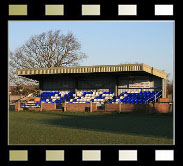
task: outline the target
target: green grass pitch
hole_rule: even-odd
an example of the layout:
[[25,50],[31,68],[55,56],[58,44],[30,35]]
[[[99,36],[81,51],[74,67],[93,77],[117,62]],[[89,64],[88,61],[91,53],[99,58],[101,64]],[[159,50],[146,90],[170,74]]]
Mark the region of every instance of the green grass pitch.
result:
[[66,145],[71,144],[127,144],[173,144],[173,116],[165,114],[152,114],[112,113],[82,113],[60,112],[45,112],[23,111],[21,112],[9,111],[9,145],[20,144],[42,144],[40,145],[49,144],[62,144]]

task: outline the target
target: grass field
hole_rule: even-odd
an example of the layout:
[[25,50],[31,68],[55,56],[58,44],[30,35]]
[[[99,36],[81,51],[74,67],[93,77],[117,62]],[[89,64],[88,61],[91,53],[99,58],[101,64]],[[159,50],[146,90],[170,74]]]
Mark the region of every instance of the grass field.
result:
[[80,113],[58,112],[33,112],[27,111],[19,112],[9,111],[9,145],[16,144],[173,144],[173,115],[152,114],[148,114],[112,113]]

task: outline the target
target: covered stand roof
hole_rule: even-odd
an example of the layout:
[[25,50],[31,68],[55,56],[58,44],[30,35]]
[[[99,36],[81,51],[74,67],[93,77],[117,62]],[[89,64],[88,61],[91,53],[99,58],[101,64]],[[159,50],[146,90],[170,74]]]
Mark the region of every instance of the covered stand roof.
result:
[[86,73],[84,74],[95,73],[108,73],[112,72],[112,73],[131,72],[143,72],[148,73],[161,78],[166,79],[166,75],[167,76],[165,72],[157,69],[153,67],[149,66],[145,64],[123,64],[121,65],[107,65],[89,66],[83,66],[65,67],[61,67],[45,68],[41,68],[23,69],[17,69],[16,73],[18,76],[22,76],[34,79],[34,76],[49,75],[55,75],[60,74],[58,75],[65,74],[79,74]]

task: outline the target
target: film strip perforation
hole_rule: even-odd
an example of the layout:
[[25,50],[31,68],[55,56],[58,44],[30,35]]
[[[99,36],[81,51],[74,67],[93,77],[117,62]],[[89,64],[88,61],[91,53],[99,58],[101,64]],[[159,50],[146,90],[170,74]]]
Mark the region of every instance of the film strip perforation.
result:
[[[149,157],[145,160],[157,162],[160,161],[174,161],[174,150],[170,149],[161,149],[155,150],[157,149],[150,151],[151,150],[146,150],[142,153],[140,152],[143,150],[130,149],[126,149],[114,150],[113,152],[108,149],[104,150],[96,149],[91,149],[87,150],[85,149],[80,151],[76,150],[77,154],[75,160],[86,162],[96,161],[100,162],[104,160],[107,156],[111,156],[113,154],[115,154],[115,156],[113,155],[112,160],[116,162],[128,162],[132,161],[135,162],[142,161],[144,160],[143,155],[144,152],[145,152],[149,153]],[[40,159],[42,159],[42,162],[62,162],[67,161],[74,158],[68,154],[72,152],[71,151],[60,149],[62,150],[55,150],[51,149],[47,150],[40,150],[36,152],[37,151],[27,150],[17,150],[13,149],[15,150],[9,150],[9,161],[14,162],[27,162],[36,158],[38,154],[40,155]],[[111,160],[111,159],[112,158],[108,159]]]
[[[116,10],[117,16],[121,17],[124,16],[138,16],[139,10],[144,10],[138,7],[141,5],[135,4],[127,4],[121,3],[116,6],[117,9]],[[45,13],[42,15],[47,16],[64,16],[65,14],[64,10],[66,8],[64,3],[59,3],[61,4],[46,4],[41,8],[39,8],[43,10],[41,13]],[[80,5],[80,12],[77,13],[81,13],[81,16],[97,16],[104,15],[100,12],[102,11],[101,8],[105,9],[105,7],[103,5],[99,4],[84,4],[84,3]],[[150,7],[152,8],[153,6],[153,13],[151,12],[152,15],[157,16],[173,16],[174,12],[173,13],[174,8],[173,4],[153,4],[155,5]],[[29,14],[28,9],[30,8],[28,4],[9,4],[9,16],[28,16]]]

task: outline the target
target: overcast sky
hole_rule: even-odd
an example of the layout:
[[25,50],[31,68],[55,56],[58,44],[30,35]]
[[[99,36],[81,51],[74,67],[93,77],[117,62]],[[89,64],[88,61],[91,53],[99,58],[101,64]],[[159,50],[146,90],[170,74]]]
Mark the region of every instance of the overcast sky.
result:
[[82,51],[88,56],[88,59],[80,63],[80,65],[115,65],[125,63],[144,63],[153,67],[157,68],[161,70],[165,70],[165,72],[170,73],[170,79],[173,79],[173,67],[174,45],[174,21],[107,21],[9,21],[9,50],[13,51],[19,47],[33,35],[35,35],[52,30],[61,30],[61,32],[65,34],[71,31],[79,41],[82,47]]

